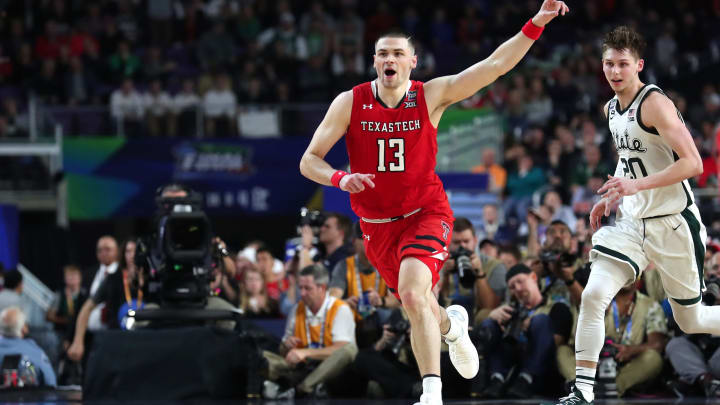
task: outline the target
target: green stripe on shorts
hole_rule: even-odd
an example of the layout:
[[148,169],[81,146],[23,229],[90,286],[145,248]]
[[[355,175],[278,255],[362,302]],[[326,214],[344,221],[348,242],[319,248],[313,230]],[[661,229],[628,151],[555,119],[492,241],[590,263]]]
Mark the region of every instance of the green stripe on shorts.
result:
[[698,274],[699,278],[700,290],[698,297],[690,299],[677,299],[673,298],[673,300],[682,305],[693,305],[701,300],[701,294],[704,287],[704,265],[705,247],[701,239],[700,231],[701,227],[699,222],[693,213],[687,207],[679,214],[684,218],[688,225],[690,232],[692,238]]
[[627,256],[621,253],[601,245],[594,245],[592,249],[604,254],[611,256],[617,259],[625,262],[631,265],[635,272],[635,277],[638,278],[640,270],[638,265],[631,259]]

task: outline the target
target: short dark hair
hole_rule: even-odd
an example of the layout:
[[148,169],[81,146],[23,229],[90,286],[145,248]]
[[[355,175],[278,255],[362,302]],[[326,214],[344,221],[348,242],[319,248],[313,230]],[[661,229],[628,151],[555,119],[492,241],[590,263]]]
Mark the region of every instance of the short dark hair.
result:
[[572,231],[567,223],[559,219],[556,219],[551,222],[549,226],[560,225],[561,225],[567,229],[571,234],[572,232]]
[[642,58],[646,46],[646,42],[640,33],[627,26],[619,26],[606,34],[603,40],[602,47],[603,54],[609,49],[623,50],[626,49],[629,51],[638,59]]
[[499,254],[507,253],[511,255],[519,262],[522,260],[522,255],[518,247],[514,245],[507,245],[509,246],[504,246],[499,250]]
[[316,284],[325,285],[327,286],[329,282],[329,274],[327,268],[321,263],[314,263],[316,264],[309,265],[300,270],[300,276],[312,276]]
[[22,283],[23,277],[21,273],[16,269],[14,269],[4,273],[4,288],[7,289],[12,290]]
[[375,42],[373,49],[377,48],[377,45],[380,40],[384,38],[402,38],[407,40],[409,47],[414,55],[415,51],[415,44],[411,36],[403,32],[397,31],[390,31],[379,36]]
[[479,248],[482,249],[487,245],[493,246],[497,247],[497,243],[495,241],[486,238],[479,242]]
[[472,235],[475,236],[475,231],[474,227],[472,223],[468,218],[464,217],[457,217],[454,222],[453,228],[453,232],[457,233],[465,231],[469,229],[472,231]]
[[328,213],[326,218],[336,218],[337,222],[337,226],[343,233],[343,237],[345,241],[349,240],[351,236],[352,228],[352,222],[348,216],[338,213]]
[[268,253],[271,257],[275,258],[275,255],[274,255],[269,247],[263,244],[264,245],[260,245],[256,250],[256,258],[258,254],[263,252]]

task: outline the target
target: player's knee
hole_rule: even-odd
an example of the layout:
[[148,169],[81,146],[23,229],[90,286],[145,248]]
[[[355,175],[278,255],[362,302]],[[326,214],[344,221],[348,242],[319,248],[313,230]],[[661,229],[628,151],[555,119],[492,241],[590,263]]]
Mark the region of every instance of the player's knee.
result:
[[702,333],[703,327],[700,318],[700,306],[697,306],[689,308],[685,307],[678,311],[678,306],[673,306],[674,318],[677,324],[682,331],[687,334]]
[[399,293],[404,309],[409,313],[418,313],[424,309],[427,305],[427,300],[425,295],[423,292],[410,288],[405,289],[400,289]]
[[584,312],[588,311],[595,312],[603,312],[609,301],[608,296],[611,294],[598,284],[589,284],[583,291],[581,301],[581,310]]

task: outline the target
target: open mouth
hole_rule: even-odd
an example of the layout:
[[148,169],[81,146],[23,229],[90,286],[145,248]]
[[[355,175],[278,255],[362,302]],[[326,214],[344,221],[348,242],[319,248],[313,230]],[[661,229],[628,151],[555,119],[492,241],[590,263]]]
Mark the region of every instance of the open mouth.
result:
[[386,69],[385,68],[384,73],[387,78],[391,78],[395,76],[396,75],[396,71],[392,69]]
[[620,79],[614,79],[610,81],[615,84],[619,84],[623,81]]

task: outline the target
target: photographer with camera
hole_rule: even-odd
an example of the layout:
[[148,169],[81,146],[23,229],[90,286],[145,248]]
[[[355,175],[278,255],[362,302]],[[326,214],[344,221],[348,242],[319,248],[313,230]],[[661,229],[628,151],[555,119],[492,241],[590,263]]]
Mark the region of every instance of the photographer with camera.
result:
[[[672,338],[667,345],[666,350],[667,356],[679,377],[673,388],[677,395],[681,396],[701,394],[707,398],[720,398],[720,337],[704,334],[695,334],[689,335],[680,332],[678,336]],[[705,284],[707,289],[702,298],[702,304],[710,306],[720,305],[720,254],[714,246],[710,245],[707,250],[712,253],[705,266]]]
[[[542,264],[538,269],[541,289],[545,295],[551,295],[558,301],[562,296],[574,306],[579,305],[582,296],[583,288],[581,281],[587,280],[589,269],[585,268],[583,261],[577,254],[577,250],[573,250],[573,241],[570,228],[563,222],[555,219],[549,226],[546,232],[546,239],[538,255]],[[530,251],[531,242],[537,233],[531,231],[528,240],[528,250]],[[528,214],[528,221],[531,230],[538,224],[532,225],[532,214]]]
[[[352,245],[348,242],[351,237],[352,222],[347,216],[337,213],[330,213],[324,214],[312,212],[304,216],[301,215],[301,225],[300,230],[301,242],[298,247],[299,261],[299,268],[303,268],[313,263],[320,262],[328,269],[332,270],[339,262],[352,254]],[[315,226],[318,221],[322,221],[320,227]],[[317,238],[317,246],[314,245]]]
[[[342,300],[329,296],[327,289],[329,278],[328,272],[320,262],[301,269],[298,276],[298,282],[301,298],[288,318],[284,335],[277,354],[267,351],[263,351],[263,357],[268,361],[267,380],[265,384],[265,398],[293,397],[296,392],[301,395],[323,396],[324,383],[341,373],[354,359],[357,353],[357,347],[355,343],[355,324],[351,310]],[[281,378],[289,380],[290,384],[283,392],[279,393]]]
[[[494,309],[479,327],[476,336],[488,362],[488,371],[491,377],[488,386],[480,395],[487,398],[500,398],[505,396],[513,398],[528,398],[548,387],[555,372],[554,362],[555,354],[555,335],[562,335],[568,333],[572,322],[567,305],[562,302],[554,302],[551,297],[544,297],[540,291],[537,274],[521,263],[508,270],[506,276],[510,302]],[[512,367],[514,371],[513,375],[508,374]]]
[[234,260],[230,255],[226,245],[224,241],[218,237],[214,237],[212,241],[212,273],[210,287],[210,294],[224,300],[234,306],[239,305],[239,294],[240,286],[235,277],[237,272]]
[[[668,337],[667,319],[659,304],[647,296],[637,291],[634,283],[621,289],[611,303],[605,317],[605,344],[601,352],[597,369],[597,396],[606,398],[623,397],[628,391],[651,381],[661,373],[663,366],[662,352],[664,351]],[[575,378],[575,368],[567,367],[563,374],[567,382]]]
[[483,319],[487,317],[487,313],[498,306],[505,294],[506,286],[505,276],[506,268],[503,263],[499,261],[480,253],[476,234],[473,225],[469,219],[463,217],[455,218],[451,242],[449,248],[451,256],[444,264],[442,269],[443,285],[442,297],[450,303],[462,305],[473,315],[485,309]]
[[344,380],[353,380],[361,389],[357,394],[361,397],[406,398],[415,397],[422,391],[420,374],[413,356],[410,341],[410,324],[401,308],[395,308],[382,327],[382,334],[371,347],[361,349]]

